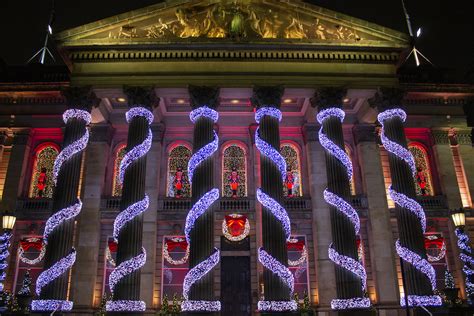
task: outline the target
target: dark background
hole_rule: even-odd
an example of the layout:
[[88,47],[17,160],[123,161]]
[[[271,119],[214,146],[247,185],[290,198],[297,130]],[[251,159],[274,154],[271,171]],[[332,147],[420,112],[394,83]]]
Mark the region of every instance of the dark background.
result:
[[[422,25],[423,33],[417,45],[421,52],[425,54],[437,67],[442,69],[447,68],[456,73],[456,77],[462,78],[466,72],[474,68],[474,20],[471,0],[405,0],[411,17],[414,30]],[[52,0],[0,0],[0,21],[1,31],[0,58],[10,65],[23,64],[42,46]],[[56,11],[55,32],[70,28],[145,6],[160,2],[159,0],[56,0]],[[400,0],[312,0],[307,2],[311,3],[407,33],[407,29]]]

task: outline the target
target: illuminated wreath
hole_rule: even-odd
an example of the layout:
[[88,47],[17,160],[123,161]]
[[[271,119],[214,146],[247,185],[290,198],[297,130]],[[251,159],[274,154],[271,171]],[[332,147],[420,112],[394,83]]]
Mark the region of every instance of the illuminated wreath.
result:
[[437,235],[429,235],[425,236],[425,248],[427,249],[432,245],[436,245],[439,250],[439,254],[437,256],[433,256],[428,253],[427,252],[427,257],[429,262],[435,262],[439,261],[445,257],[446,253],[446,244],[444,238],[436,236]]
[[105,252],[107,262],[112,266],[115,267],[116,265],[116,263],[112,256],[112,253],[110,249],[110,243],[109,243],[106,248],[106,254]]
[[[172,265],[181,265],[187,262],[189,257],[190,250],[188,249],[190,248],[188,244],[185,239],[186,238],[180,237],[174,237],[164,243],[163,250],[163,255],[167,262]],[[186,251],[184,257],[178,260],[175,260],[170,256],[169,251],[169,247],[168,243],[171,242],[177,246],[181,247],[181,248],[185,247]]]
[[[248,219],[245,215],[235,214],[231,214],[226,216],[222,223],[222,230],[223,234],[228,240],[233,241],[240,241],[244,239],[249,235],[250,229],[250,224]],[[245,230],[241,233],[237,235],[234,234],[229,231],[229,227],[234,225],[237,224],[241,226],[243,225]],[[244,224],[240,223],[245,219],[245,223]]]
[[[30,237],[32,238],[27,238],[21,241],[20,243],[20,247],[18,248],[19,256],[20,260],[24,263],[28,264],[29,265],[35,265],[39,263],[44,257],[45,256],[46,248],[44,242],[42,238]],[[32,247],[37,249],[41,251],[40,252],[37,258],[33,259],[30,259],[25,256],[24,252],[30,248]]]
[[303,241],[300,242],[298,239],[294,238],[288,240],[287,247],[288,249],[293,248],[297,248],[297,249],[302,251],[301,257],[300,258],[296,260],[292,260],[288,259],[288,265],[294,267],[294,266],[298,266],[305,262],[306,262],[308,254],[307,251],[306,246],[305,246]]

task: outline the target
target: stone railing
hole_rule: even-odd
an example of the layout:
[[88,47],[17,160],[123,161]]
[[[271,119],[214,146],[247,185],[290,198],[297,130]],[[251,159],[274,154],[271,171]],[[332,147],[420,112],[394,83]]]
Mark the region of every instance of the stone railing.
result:
[[286,198],[283,200],[283,204],[286,209],[290,211],[293,210],[311,210],[312,208],[311,199],[307,198]]
[[191,200],[187,198],[182,198],[178,199],[174,198],[167,198],[163,199],[159,199],[158,202],[158,211],[185,211],[190,209],[191,207]]
[[447,205],[445,196],[441,195],[439,196],[417,196],[417,198],[418,202],[422,205],[425,210],[433,210],[446,209]]
[[223,211],[250,211],[255,209],[255,201],[254,199],[242,198],[235,199],[231,198],[223,198],[219,200],[220,206],[220,210]]
[[120,206],[120,202],[121,198],[119,197],[103,197],[101,200],[100,206],[101,210],[106,211],[118,211]]
[[53,200],[49,198],[20,198],[17,202],[17,206],[16,210],[19,211],[25,212],[32,211],[51,211],[52,209]]

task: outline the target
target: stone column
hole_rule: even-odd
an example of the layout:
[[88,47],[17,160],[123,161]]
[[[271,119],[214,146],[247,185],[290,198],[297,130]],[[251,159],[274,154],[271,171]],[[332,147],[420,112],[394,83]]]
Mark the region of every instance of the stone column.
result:
[[[330,217],[332,232],[332,248],[341,256],[350,258],[357,262],[358,258],[355,226],[348,217],[336,207],[330,205]],[[325,155],[327,178],[327,191],[332,193],[343,200],[348,201],[351,195],[350,190],[350,179],[348,175],[347,167],[332,153],[327,150]],[[357,298],[361,298],[364,296],[361,279],[357,275],[345,268],[340,264],[335,264],[337,299],[346,300]],[[346,92],[345,89],[337,88],[321,88],[316,92],[315,96],[311,101],[313,107],[317,107],[319,112],[330,109],[341,109]],[[342,118],[335,114],[331,114],[322,121],[323,132],[331,142],[338,146],[345,154],[345,150],[342,125]]]
[[474,148],[472,142],[472,130],[456,130],[456,138],[459,148],[459,152],[461,160],[463,164],[467,182],[469,189],[471,200],[471,207],[474,207]]
[[[426,250],[424,246],[424,237],[421,222],[414,212],[396,203],[396,212],[398,227],[399,239],[401,246],[416,254],[426,260]],[[394,191],[404,195],[410,199],[416,200],[416,194],[412,171],[407,163],[395,154],[389,152],[389,160],[392,182],[392,187]],[[405,294],[416,296],[433,296],[432,288],[428,277],[405,260],[402,260],[402,266],[405,276],[404,280]],[[399,116],[393,115],[383,121],[385,134],[390,141],[395,142],[407,150],[407,142],[404,129],[403,121]],[[383,89],[381,93],[377,93],[375,97],[370,100],[371,105],[377,107],[380,113],[393,108],[400,104],[403,98],[403,93],[397,89]]]
[[72,284],[71,290],[76,309],[87,309],[89,310],[93,308],[94,291],[96,283],[98,263],[100,236],[100,204],[103,191],[106,167],[110,150],[110,141],[113,134],[113,130],[111,126],[107,124],[93,124],[90,130],[90,141],[85,153],[86,157],[85,161],[84,176],[83,207],[81,212],[77,218],[78,221],[76,229],[77,233],[76,241],[77,253],[76,265],[78,268],[73,269]]
[[[262,205],[262,245],[264,250],[271,256],[284,265],[287,266],[288,259],[286,241],[286,234],[281,222],[276,218],[268,208]],[[260,153],[260,168],[261,190],[266,194],[279,203],[281,203],[283,190],[282,177],[279,168],[271,159]],[[265,301],[288,301],[291,299],[289,289],[280,279],[280,277],[265,267],[263,275]],[[284,92],[283,87],[255,87],[251,101],[254,107],[258,110],[264,107],[279,109],[281,104],[281,98]],[[266,115],[261,118],[258,131],[260,138],[278,151],[280,147],[279,120],[275,117]]]
[[[71,88],[63,92],[69,108],[82,111],[72,115],[65,123],[63,146],[63,154],[65,158],[58,171],[57,180],[53,195],[53,213],[52,218],[59,218],[70,217],[64,221],[52,220],[52,229],[49,233],[44,262],[43,273],[48,276],[47,269],[62,266],[64,260],[68,261],[74,253],[73,244],[75,215],[71,217],[72,210],[78,202],[77,194],[79,185],[82,157],[86,144],[81,146],[81,140],[87,133],[86,127],[91,116],[87,117],[93,105],[97,104],[97,100],[90,88]],[[69,281],[69,269],[66,268],[63,272],[44,286],[39,299],[33,302],[33,310],[48,311],[68,309],[67,304]],[[74,146],[76,153],[69,157],[65,150],[70,145]]]
[[15,211],[18,197],[21,193],[26,176],[26,171],[28,163],[28,158],[30,153],[30,149],[32,137],[32,130],[28,128],[24,129],[13,131],[13,142],[5,180],[2,201],[2,209],[5,210]]
[[[381,162],[379,150],[376,140],[376,133],[375,126],[371,125],[355,125],[353,129],[361,170],[363,187],[367,197],[368,205],[369,246],[372,260],[372,273],[375,283],[377,303],[381,305],[399,305],[398,295],[397,276],[395,262],[395,256],[394,243],[390,218],[390,212],[388,208]],[[397,315],[397,311],[393,311],[390,315]]]
[[[214,210],[212,204],[210,208],[197,218],[190,233],[190,248],[189,265],[190,269],[209,258],[214,252]],[[192,206],[207,193],[215,188],[214,179],[214,157],[210,156],[197,166],[192,177],[192,194],[191,202]],[[211,109],[216,110],[219,104],[219,88],[207,87],[189,86],[189,93],[191,101],[191,106],[193,110],[206,106]],[[211,143],[214,139],[214,121],[209,117],[205,116],[201,116],[194,122],[193,141],[193,155],[205,146]],[[214,301],[214,278],[213,269],[207,273],[191,287],[189,295],[190,300]],[[204,312],[190,312],[186,315],[196,315],[201,314]]]
[[[124,87],[130,109],[127,113],[129,127],[127,143],[127,154],[133,150],[138,152],[130,160],[130,164],[124,169],[123,186],[120,207],[120,212],[114,224],[117,227],[121,227],[118,234],[117,265],[115,272],[122,263],[134,267],[125,272],[116,285],[113,294],[113,300],[107,304],[108,311],[117,311],[124,315],[136,315],[145,306],[140,300],[141,284],[141,264],[143,253],[143,213],[157,211],[144,207],[147,170],[147,159],[148,153],[147,140],[151,133],[150,128],[153,118],[151,114],[153,108],[158,101],[153,88],[137,87]],[[119,218],[125,218],[125,221],[118,221]],[[125,211],[133,209],[132,205],[136,205],[133,211]],[[139,149],[141,145],[144,149]]]
[[328,256],[328,250],[329,246],[332,242],[330,212],[329,207],[322,196],[327,184],[325,153],[324,149],[319,142],[318,134],[319,126],[307,124],[304,127],[304,132],[307,156],[310,191],[312,206],[312,226],[314,245],[315,262],[316,270],[319,306],[324,309],[329,309],[331,301],[337,295],[336,288],[336,278],[333,263]]
[[143,245],[147,252],[147,261],[141,270],[141,297],[145,302],[149,308],[156,308],[153,303],[155,288],[156,277],[155,273],[156,269],[157,229],[157,216],[159,183],[160,179],[164,179],[160,173],[160,168],[162,161],[161,153],[162,149],[162,143],[164,132],[164,124],[153,124],[151,127],[153,134],[153,142],[147,158],[147,171],[145,183],[146,192],[148,193],[150,201],[148,211],[144,213],[143,220]]
[[[8,137],[6,133],[4,131],[0,131],[0,165],[1,163],[3,158],[3,154],[5,145],[5,143]],[[0,197],[1,199],[1,195]]]

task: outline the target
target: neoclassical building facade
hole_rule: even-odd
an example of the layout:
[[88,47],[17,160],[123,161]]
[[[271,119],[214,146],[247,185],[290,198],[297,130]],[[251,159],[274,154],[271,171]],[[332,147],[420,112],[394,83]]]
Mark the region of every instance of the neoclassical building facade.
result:
[[[300,1],[169,1],[57,33],[54,38],[67,67],[35,65],[4,68],[0,84],[0,209],[16,213],[4,288],[16,293],[27,270],[34,281],[74,248],[75,263],[57,278],[44,285],[38,301],[53,299],[74,302],[73,312],[78,315],[94,314],[113,289],[115,300],[144,301],[147,314],[159,311],[164,297],[171,301],[176,294],[181,299],[190,269],[213,257],[217,262],[190,286],[188,301],[220,302],[222,311],[232,315],[254,315],[262,306],[258,302],[288,301],[292,292],[302,301],[306,295],[313,309],[328,316],[333,301],[357,298],[388,316],[401,314],[400,300],[408,289],[409,295],[436,296],[420,271],[405,263],[406,277],[403,283],[397,240],[433,266],[434,287],[443,290],[446,270],[452,272],[461,297],[467,299],[465,278],[450,210],[466,208],[466,231],[473,224],[474,156],[472,129],[474,125],[473,87],[469,84],[432,82],[414,72],[399,72],[410,43],[408,35]],[[147,257],[131,274],[110,285],[114,269],[145,252]],[[422,205],[427,225],[408,207],[402,208],[390,188]],[[49,216],[78,202],[82,202],[80,213],[47,226]],[[389,140],[396,141],[413,157],[412,165],[392,152]],[[85,146],[69,157],[59,153],[88,134]],[[265,254],[283,264],[284,278],[265,263]],[[366,271],[364,277],[345,268],[341,258],[352,258],[353,268]],[[397,107],[406,111],[406,121],[398,111],[387,119],[377,115]],[[131,205],[139,205],[119,224],[113,224]],[[72,109],[85,111],[86,116],[71,112],[63,119],[63,112]],[[292,278],[294,291],[289,292],[287,280]],[[278,213],[279,205],[285,209],[285,214]],[[59,155],[63,165],[54,164]],[[145,198],[148,206],[140,209]],[[207,206],[202,196],[211,200]]]

